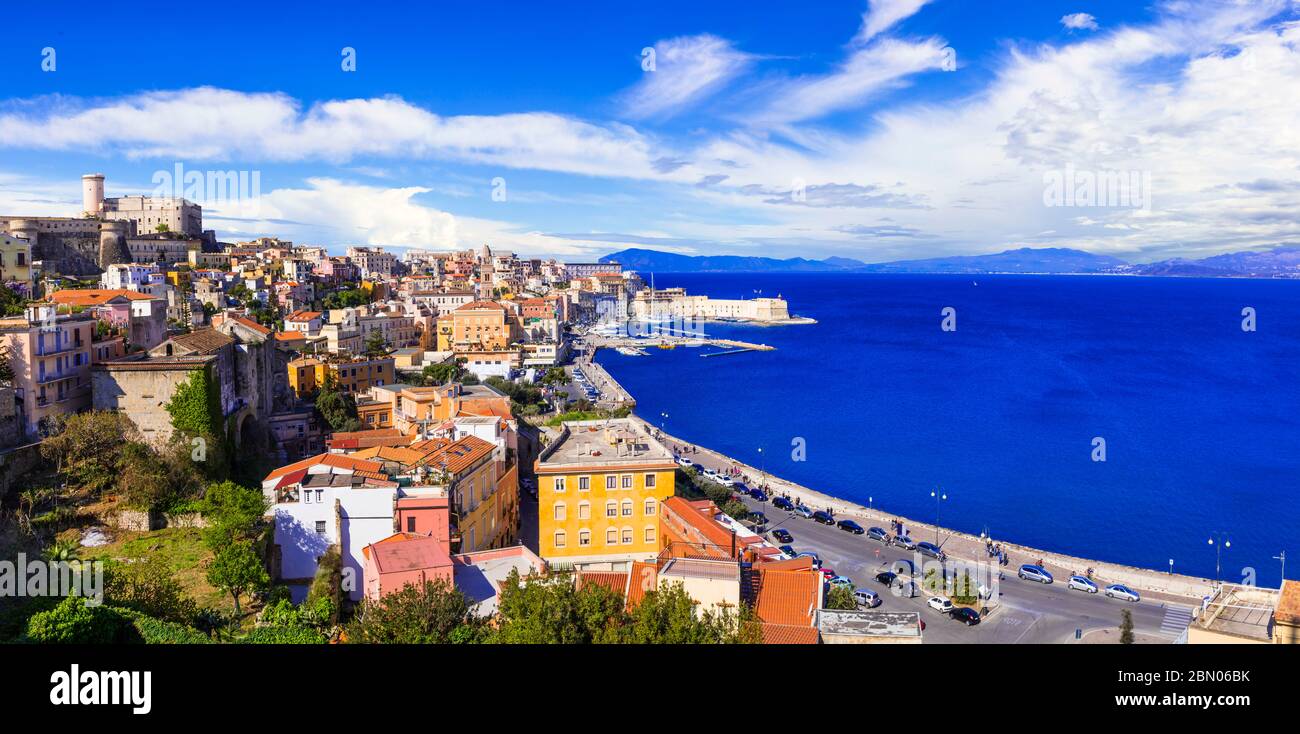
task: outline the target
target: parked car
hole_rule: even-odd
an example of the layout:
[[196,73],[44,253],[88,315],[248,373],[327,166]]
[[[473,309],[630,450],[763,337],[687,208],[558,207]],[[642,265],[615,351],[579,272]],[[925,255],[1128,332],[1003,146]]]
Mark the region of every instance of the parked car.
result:
[[691,459],[681,456],[675,458],[677,464],[685,468],[689,468],[695,464]]
[[954,606],[950,599],[942,596],[932,596],[927,601],[927,605],[931,608],[942,613],[947,613],[953,610]]
[[949,613],[952,619],[963,622],[968,626],[979,624],[981,620],[979,612],[974,609],[967,607],[958,607],[951,610]]
[[794,504],[788,499],[784,497],[777,497],[773,499],[773,506],[781,510],[794,511]]
[[793,513],[803,518],[808,519],[813,518],[813,511],[802,505],[798,505],[793,509]]
[[779,528],[772,531],[772,536],[778,541],[782,543],[792,543],[794,539],[791,533],[784,529]]
[[892,540],[892,544],[908,550],[914,550],[917,546],[915,542],[909,537],[905,535],[898,536],[895,536]]
[[1131,602],[1140,602],[1140,596],[1137,592],[1126,586],[1118,584],[1107,586],[1105,593],[1107,597],[1118,599]]
[[1019,578],[1026,580],[1031,580],[1046,584],[1053,584],[1053,577],[1047,570],[1040,566],[1032,564],[1024,564],[1019,569],[1018,574]]
[[946,554],[936,545],[930,542],[922,541],[915,545],[916,550],[923,555],[942,560]]
[[749,496],[753,490],[745,484],[741,482],[735,482],[735,483],[733,488],[742,495]]
[[814,569],[820,569],[822,565],[820,557],[816,553],[804,551],[806,552],[799,552],[795,557],[807,557],[812,559]]
[[869,538],[887,544],[889,543],[892,536],[886,531],[884,529],[877,527],[873,527],[868,529],[866,533]]
[[763,490],[759,489],[753,489],[750,494],[752,498],[759,502],[767,502],[767,494]]
[[733,487],[736,483],[733,478],[725,474],[716,475],[716,481],[726,487]]
[[836,575],[827,582],[832,586],[842,587],[852,589],[854,585],[851,579],[844,576]]
[[828,512],[822,511],[817,511],[812,513],[812,519],[820,524],[829,525],[835,525],[835,520]]
[[853,596],[858,605],[867,608],[873,608],[879,606],[883,602],[877,593],[867,589],[858,589],[853,592]]
[[780,551],[781,550],[788,558],[792,559],[798,556],[795,550],[792,546],[787,544],[787,545],[778,546]]
[[892,586],[897,578],[897,574],[887,571],[879,573],[875,576],[875,580],[879,583],[888,587]]
[[833,568],[827,567],[821,567],[819,569],[824,578],[824,580],[828,582],[837,576]]
[[1093,594],[1099,593],[1099,589],[1098,585],[1089,579],[1083,576],[1073,575],[1068,580],[1067,588],[1081,591]]
[[854,534],[862,534],[866,531],[857,523],[850,519],[838,521],[837,526],[841,529]]

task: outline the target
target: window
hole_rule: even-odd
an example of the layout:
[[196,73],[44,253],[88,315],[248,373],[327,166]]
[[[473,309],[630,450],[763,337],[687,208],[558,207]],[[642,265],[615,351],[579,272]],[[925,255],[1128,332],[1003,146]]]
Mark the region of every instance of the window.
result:
[[653,498],[647,498],[644,503],[644,514],[647,516],[652,516],[656,514],[656,500]]
[[582,501],[578,507],[578,518],[585,520],[590,518],[590,502]]
[[555,492],[565,492],[565,477],[556,477],[553,481],[553,487]]
[[606,505],[606,517],[616,517],[618,513],[617,506],[617,502],[613,501],[609,501]]
[[303,493],[304,501],[306,503],[311,503],[311,491],[306,489]]
[[606,489],[608,490],[617,489],[617,477],[613,475],[606,475]]
[[631,500],[623,500],[621,507],[621,512],[622,516],[627,517],[632,516],[633,512],[633,504]]
[[326,535],[326,521],[320,520],[322,521],[316,521],[315,525],[316,529],[316,533],[319,535]]
[[407,529],[406,527],[407,532],[416,532],[416,519],[413,517],[407,517]]
[[557,548],[566,548],[566,533],[563,531],[557,531],[554,535],[554,546]]
[[556,503],[554,506],[554,519],[558,521],[562,521],[566,520],[566,505],[563,503]]
[[653,473],[647,473],[644,477],[645,488],[652,488],[656,487],[656,483],[657,475]]
[[618,535],[617,530],[612,528],[607,530],[606,541],[606,545],[616,545],[618,542]]
[[644,531],[644,537],[646,543],[655,543],[656,529],[652,526],[647,526]]
[[627,489],[633,489],[633,475],[628,474],[626,475],[622,475],[622,488]]
[[631,544],[633,541],[633,530],[630,528],[624,528],[622,532],[622,540],[624,544]]
[[590,476],[583,476],[578,478],[578,489],[581,491],[586,491],[590,489]]
[[588,547],[591,543],[591,535],[590,531],[586,530],[581,530],[579,536],[579,545],[583,547]]

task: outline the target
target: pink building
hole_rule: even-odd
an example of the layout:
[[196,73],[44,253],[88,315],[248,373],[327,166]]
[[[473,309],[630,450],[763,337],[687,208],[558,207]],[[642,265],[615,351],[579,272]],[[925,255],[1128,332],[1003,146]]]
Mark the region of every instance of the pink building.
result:
[[436,538],[415,533],[398,533],[363,548],[365,596],[369,599],[376,600],[387,594],[400,590],[407,585],[421,586],[424,582],[441,580],[449,586],[454,585],[453,564],[445,543]]

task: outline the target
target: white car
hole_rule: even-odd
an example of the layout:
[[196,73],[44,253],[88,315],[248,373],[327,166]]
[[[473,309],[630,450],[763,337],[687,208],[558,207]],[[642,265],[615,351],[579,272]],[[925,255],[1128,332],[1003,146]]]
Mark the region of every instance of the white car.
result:
[[950,612],[954,607],[953,603],[948,598],[940,596],[933,596],[928,599],[927,603],[929,607],[943,613]]
[[694,462],[690,459],[679,455],[676,459],[676,463],[685,468],[688,468],[694,465]]
[[1072,575],[1069,580],[1067,586],[1070,589],[1082,591],[1088,593],[1095,594],[1099,592],[1099,587],[1093,582],[1084,576]]
[[716,481],[720,484],[726,487],[733,487],[735,484],[735,480],[731,477],[727,475],[724,474],[720,475],[716,475]]
[[1140,601],[1140,595],[1135,591],[1123,585],[1115,584],[1107,587],[1105,593],[1107,597],[1123,600],[1123,601],[1136,602]]

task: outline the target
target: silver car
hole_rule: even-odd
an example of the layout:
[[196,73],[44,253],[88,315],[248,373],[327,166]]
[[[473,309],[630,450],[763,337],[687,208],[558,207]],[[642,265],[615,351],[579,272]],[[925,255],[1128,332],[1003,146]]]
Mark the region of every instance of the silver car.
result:
[[1115,584],[1107,587],[1105,593],[1107,597],[1118,599],[1131,602],[1140,602],[1140,596],[1137,592],[1123,585]]
[[892,544],[908,550],[915,550],[917,546],[915,542],[909,537],[905,535],[895,536],[892,540]]
[[873,591],[866,589],[858,589],[853,592],[853,596],[858,605],[862,607],[871,608],[879,606],[882,602],[880,596]]

